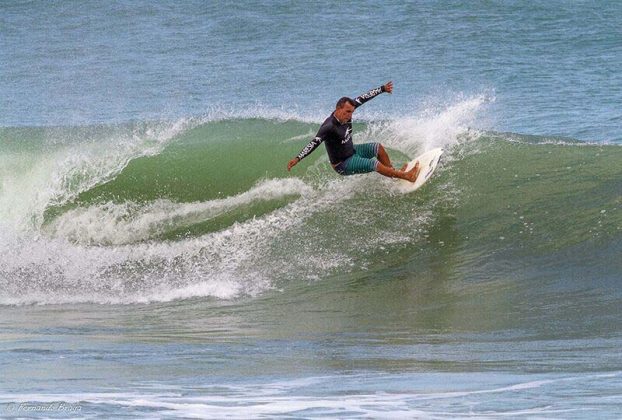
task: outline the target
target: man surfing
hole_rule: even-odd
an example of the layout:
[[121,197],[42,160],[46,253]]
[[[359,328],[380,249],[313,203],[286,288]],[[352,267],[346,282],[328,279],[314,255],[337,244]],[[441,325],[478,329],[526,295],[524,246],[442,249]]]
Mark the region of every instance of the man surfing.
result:
[[409,171],[405,171],[406,164],[399,170],[393,168],[390,159],[383,146],[379,143],[368,143],[354,145],[352,139],[352,114],[356,108],[384,92],[391,94],[393,90],[393,85],[391,81],[380,87],[373,89],[355,98],[343,97],[337,102],[335,110],[323,123],[316,135],[302,150],[299,154],[288,163],[288,171],[316,149],[324,141],[331,165],[336,172],[342,175],[351,175],[376,171],[384,176],[403,179],[414,183],[420,171],[419,162]]

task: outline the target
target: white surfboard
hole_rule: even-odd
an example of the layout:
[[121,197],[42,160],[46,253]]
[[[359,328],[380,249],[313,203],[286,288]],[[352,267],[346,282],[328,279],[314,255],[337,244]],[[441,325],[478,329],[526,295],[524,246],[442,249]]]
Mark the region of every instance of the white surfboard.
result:
[[413,168],[418,161],[421,168],[419,175],[414,183],[404,180],[398,180],[398,190],[403,193],[406,193],[414,191],[421,187],[432,175],[438,164],[441,156],[444,152],[442,148],[436,148],[426,152],[409,162],[406,169],[407,171]]

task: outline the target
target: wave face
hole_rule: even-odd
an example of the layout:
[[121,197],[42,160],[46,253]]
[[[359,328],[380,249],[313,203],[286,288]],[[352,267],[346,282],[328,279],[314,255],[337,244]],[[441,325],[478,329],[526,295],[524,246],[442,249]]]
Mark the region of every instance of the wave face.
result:
[[575,278],[597,270],[602,281],[620,272],[622,171],[619,164],[622,154],[620,146],[468,129],[486,100],[475,96],[425,116],[356,123],[355,142],[379,141],[387,146],[396,165],[428,148],[442,146],[447,150],[438,174],[417,194],[399,195],[394,183],[375,174],[341,178],[331,170],[322,147],[288,174],[284,166],[314,134],[319,122],[293,118],[231,117],[77,127],[7,128],[0,129],[0,209],[1,225],[0,272],[1,304],[102,303],[138,303],[202,297],[229,299],[329,278],[380,272],[385,269],[426,271],[442,265],[446,276],[480,281],[498,279],[520,269],[524,280],[562,271]]

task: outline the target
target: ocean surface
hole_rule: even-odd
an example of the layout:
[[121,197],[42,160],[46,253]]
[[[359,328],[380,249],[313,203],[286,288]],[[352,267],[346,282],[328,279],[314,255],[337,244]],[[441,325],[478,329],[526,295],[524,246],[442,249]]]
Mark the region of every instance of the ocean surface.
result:
[[[581,419],[622,418],[622,49],[622,3],[617,1],[358,1],[354,2],[50,1],[0,1],[0,418],[409,418],[512,418]],[[395,182],[375,174],[341,177],[331,169],[322,146],[288,173],[286,163],[306,145],[341,96],[355,96],[392,79],[396,89],[367,103],[354,114],[354,143],[383,142],[396,166],[435,146],[446,150],[435,176],[416,193],[401,194]]]

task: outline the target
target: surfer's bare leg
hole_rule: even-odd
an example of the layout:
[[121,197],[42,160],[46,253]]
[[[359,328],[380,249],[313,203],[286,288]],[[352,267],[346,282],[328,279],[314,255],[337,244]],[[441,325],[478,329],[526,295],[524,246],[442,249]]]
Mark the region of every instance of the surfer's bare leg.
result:
[[[382,144],[379,144],[377,158],[380,163],[388,167],[393,168],[393,166],[388,155],[388,154]],[[405,171],[408,164],[409,163],[405,163],[401,168],[400,171],[403,172]]]
[[420,171],[420,167],[419,162],[409,171],[397,170],[391,167],[385,165],[379,162],[377,166],[376,171],[382,175],[393,178],[398,178],[406,180],[414,183],[418,176]]
[[386,151],[383,146],[379,143],[377,158],[380,163],[381,164],[388,167],[392,168],[393,167],[391,163],[390,159]]

